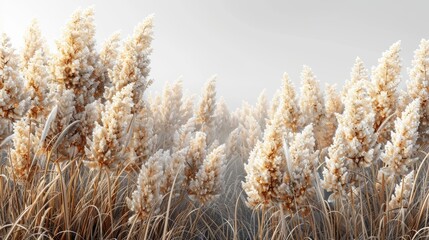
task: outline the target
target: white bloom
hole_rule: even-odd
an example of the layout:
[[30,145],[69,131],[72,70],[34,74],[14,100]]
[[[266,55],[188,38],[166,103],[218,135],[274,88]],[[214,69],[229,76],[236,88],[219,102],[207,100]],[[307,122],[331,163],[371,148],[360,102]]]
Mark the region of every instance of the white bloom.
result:
[[396,185],[394,194],[391,197],[391,199],[388,204],[388,209],[392,210],[400,208],[404,208],[408,207],[410,197],[412,192],[411,193],[414,183],[414,171],[411,171],[410,173],[403,177],[400,183]]
[[24,81],[19,70],[19,58],[16,54],[14,48],[12,48],[10,41],[6,34],[2,34],[0,38],[0,111],[0,117],[13,121],[23,116],[28,108],[29,100],[24,89]]
[[316,128],[318,128],[322,117],[324,115],[323,96],[320,90],[319,82],[314,75],[312,71],[308,66],[304,66],[301,75],[302,86],[301,89],[301,96],[299,100],[299,104],[302,115],[304,119],[304,125],[309,125],[307,124],[313,123]]
[[429,126],[429,116],[428,112],[429,106],[428,104],[429,100],[429,71],[426,69],[429,69],[429,40],[422,39],[420,43],[419,47],[414,53],[414,58],[412,63],[412,67],[409,72],[410,79],[407,83],[407,88],[408,94],[410,99],[420,98],[421,111],[420,120],[419,132],[421,133],[423,142],[427,138],[426,133]]
[[225,165],[224,166],[225,156],[225,146],[221,145],[213,150],[205,159],[194,178],[190,183],[188,194],[191,199],[200,203],[201,204],[208,204],[219,196],[221,192],[222,188],[222,183]]
[[127,198],[127,204],[129,209],[134,213],[129,219],[129,223],[131,224],[135,221],[143,221],[148,219],[151,214],[155,214],[159,211],[159,207],[162,200],[162,196],[160,192],[160,186],[163,180],[163,170],[162,161],[158,161],[163,158],[162,154],[162,150],[160,150],[151,157],[146,163],[142,165],[138,178],[136,190],[132,194],[132,199]]
[[[281,93],[282,109],[283,123],[287,130],[291,132],[295,132],[299,131],[303,124],[303,120],[312,121],[312,117],[308,115],[309,119],[303,119],[302,117],[307,115],[301,114],[296,97],[296,93],[287,73],[284,73],[283,78],[283,83]],[[316,103],[318,99],[313,98],[311,95],[317,94],[317,86],[313,84],[317,84],[316,80],[312,77],[310,68],[305,68],[303,72],[303,80],[302,97],[299,103],[301,108],[305,108],[307,114],[311,112],[312,115],[316,110],[309,106]]]
[[[397,96],[396,89],[400,80],[399,76],[401,69],[401,63],[399,58],[400,46],[400,42],[397,42],[391,46],[388,51],[384,52],[382,57],[378,60],[379,64],[372,72],[372,79],[369,92],[373,103],[374,110],[376,114],[375,127],[376,131],[386,119],[393,113],[394,113],[397,105]],[[379,140],[381,141],[385,141],[388,133],[392,124],[385,124]]]
[[120,91],[116,93],[111,102],[107,104],[104,110],[101,114],[101,124],[97,123],[95,125],[92,136],[92,140],[88,142],[88,146],[85,150],[87,156],[89,160],[86,163],[89,168],[101,168],[105,167],[108,169],[112,169],[116,168],[118,164],[125,164],[124,162],[126,153],[125,151],[125,147],[128,134],[128,127],[131,122],[132,117],[131,110],[133,106],[132,95],[133,84],[129,84]]
[[386,143],[384,151],[381,155],[381,160],[386,164],[381,170],[386,179],[407,174],[412,164],[416,161],[415,154],[418,146],[417,145],[418,131],[420,115],[420,100],[417,99],[408,105],[403,113],[401,118],[396,119],[395,124],[395,128],[391,135],[391,140]]
[[243,188],[247,195],[247,205],[253,208],[265,207],[270,205],[276,200],[278,188],[282,182],[283,172],[286,166],[286,157],[284,153],[284,138],[285,130],[283,125],[282,110],[279,108],[273,120],[272,118],[267,125],[263,138],[263,142],[257,142],[254,149],[250,154],[248,162],[245,166],[245,170],[247,174],[245,180],[242,184]]
[[368,71],[365,67],[363,62],[358,56],[356,59],[350,75],[350,80],[346,81],[342,91],[342,101],[344,102],[347,97],[347,95],[349,91],[354,84],[358,82],[363,82],[368,85]]

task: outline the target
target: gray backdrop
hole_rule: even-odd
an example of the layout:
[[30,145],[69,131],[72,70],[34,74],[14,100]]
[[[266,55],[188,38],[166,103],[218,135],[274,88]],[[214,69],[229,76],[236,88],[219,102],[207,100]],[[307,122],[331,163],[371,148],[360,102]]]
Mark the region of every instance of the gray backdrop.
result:
[[62,1],[48,0],[40,1],[0,0],[0,29],[9,35],[18,49],[22,47],[22,35],[33,17],[39,19],[43,34],[52,48],[62,29],[72,12],[80,6],[95,5],[98,45],[114,31],[121,30],[123,37],[131,33],[134,26],[150,13],[155,13],[155,39],[153,43],[152,68],[151,76],[155,81],[150,91],[159,91],[166,81],[173,81],[183,75],[184,87],[194,93],[198,93],[206,80],[213,74],[218,74],[218,94],[224,96],[231,108],[238,107],[243,99],[253,103],[261,90],[265,88],[269,96],[280,86],[282,73],[288,72],[297,87],[299,83],[299,75],[303,64],[310,65],[321,83],[337,83],[341,86],[345,79],[349,79],[349,72],[356,56],[360,56],[369,68],[376,63],[381,53],[397,40],[402,40],[403,82],[408,78],[406,68],[410,65],[413,54],[421,38],[428,38],[428,11],[429,3],[412,1],[250,1],[246,0],[234,1],[223,0],[217,1],[124,1],[83,1]]

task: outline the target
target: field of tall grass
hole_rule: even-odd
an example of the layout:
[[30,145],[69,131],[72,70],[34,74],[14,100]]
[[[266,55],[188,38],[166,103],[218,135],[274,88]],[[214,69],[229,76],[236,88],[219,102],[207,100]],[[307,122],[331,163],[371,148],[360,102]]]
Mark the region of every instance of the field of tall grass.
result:
[[[363,61],[357,58],[351,70],[350,78],[339,92],[334,85],[328,85],[323,89],[309,66],[303,66],[299,93],[285,72],[277,92],[270,101],[263,91],[254,105],[245,103],[233,112],[216,92],[216,77],[209,79],[198,98],[184,94],[181,80],[166,84],[161,94],[149,94],[148,89],[154,80],[150,78],[150,58],[153,35],[153,16],[149,16],[136,26],[133,34],[124,39],[116,32],[99,47],[95,41],[94,9],[88,8],[73,12],[54,51],[49,50],[35,20],[26,31],[23,50],[17,53],[6,33],[0,39],[0,239],[427,239],[429,235],[429,168],[428,164],[429,116],[429,40],[421,40],[408,71],[409,76],[401,76],[400,42],[393,43],[380,57],[377,65],[368,71]],[[400,79],[406,79],[406,89],[399,89]]]

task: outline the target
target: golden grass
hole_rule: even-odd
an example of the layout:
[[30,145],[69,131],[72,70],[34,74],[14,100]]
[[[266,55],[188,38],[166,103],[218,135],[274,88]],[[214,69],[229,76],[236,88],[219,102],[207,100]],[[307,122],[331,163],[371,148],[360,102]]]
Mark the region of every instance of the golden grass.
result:
[[[225,104],[217,102],[214,77],[206,84],[199,105],[195,106],[192,97],[183,96],[181,82],[166,87],[164,94],[147,99],[144,93],[152,81],[149,77],[153,16],[149,16],[127,40],[121,50],[119,34],[113,35],[98,55],[95,48],[93,10],[77,11],[67,26],[59,55],[50,58],[38,52],[37,71],[32,71],[32,89],[51,98],[42,106],[32,98],[29,108],[38,109],[43,116],[22,115],[26,96],[12,96],[8,109],[1,109],[0,128],[0,239],[291,239],[429,239],[429,154],[427,141],[429,76],[425,65],[429,56],[429,41],[423,40],[416,52],[408,91],[400,96],[396,90],[400,74],[399,42],[383,55],[370,78],[362,61],[357,58],[351,77],[341,96],[330,86],[324,96],[313,73],[305,66],[303,73],[303,87],[299,101],[291,82],[285,73],[283,90],[276,95],[269,106],[263,93],[254,107],[246,103],[235,112],[230,113]],[[7,37],[3,36],[0,48],[0,73],[7,67],[8,75],[0,75],[0,90],[6,82],[19,88],[22,79],[17,57]],[[30,63],[35,50],[44,46],[37,25],[33,25],[22,57]],[[413,107],[420,109],[421,115],[399,122],[400,112],[417,97]],[[386,150],[390,130],[397,131],[389,137],[398,136],[392,147],[392,158],[380,157]],[[392,168],[398,162],[406,167],[390,176],[380,174],[380,169]],[[414,172],[412,188],[399,184],[408,170]],[[28,169],[31,174],[14,174],[14,158],[23,173]],[[329,184],[322,172],[331,163]],[[89,163],[92,152],[103,160]],[[325,189],[338,191],[338,197],[333,199]],[[97,148],[90,147],[98,130]],[[48,61],[53,69],[54,73],[47,74]],[[28,120],[29,127],[21,122],[22,117]],[[397,204],[390,204],[391,198],[398,198]],[[20,131],[11,131],[14,124]],[[341,174],[348,174],[348,178],[341,179]],[[398,127],[392,125],[396,118]],[[77,68],[71,62],[80,64]]]

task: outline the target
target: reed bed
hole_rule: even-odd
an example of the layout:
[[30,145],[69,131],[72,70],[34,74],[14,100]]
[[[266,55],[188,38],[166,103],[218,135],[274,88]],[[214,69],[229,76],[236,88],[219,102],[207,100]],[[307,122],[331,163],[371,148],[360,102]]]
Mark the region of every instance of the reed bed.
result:
[[[310,67],[304,65],[301,76],[301,89],[297,91],[287,73],[283,74],[282,84],[269,102],[264,90],[253,105],[245,102],[236,110],[230,111],[226,102],[216,93],[216,75],[209,79],[198,98],[184,93],[181,79],[166,85],[161,93],[148,93],[153,80],[150,76],[150,55],[152,50],[154,15],[147,16],[127,38],[115,33],[98,48],[95,40],[94,9],[88,8],[75,11],[66,25],[54,51],[48,49],[37,22],[33,21],[25,35],[23,50],[16,51],[6,34],[1,35],[0,45],[0,239],[425,239],[429,237],[429,165],[428,161],[429,105],[429,40],[422,39],[409,69],[409,76],[401,77],[400,41],[395,43],[379,57],[377,66],[368,71],[362,59],[357,58],[341,91],[331,84],[324,89]],[[398,88],[401,78],[407,78],[406,90]]]

